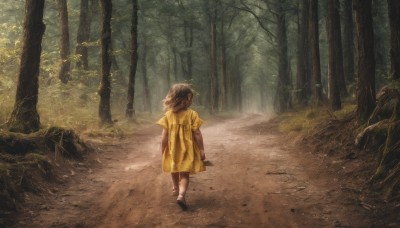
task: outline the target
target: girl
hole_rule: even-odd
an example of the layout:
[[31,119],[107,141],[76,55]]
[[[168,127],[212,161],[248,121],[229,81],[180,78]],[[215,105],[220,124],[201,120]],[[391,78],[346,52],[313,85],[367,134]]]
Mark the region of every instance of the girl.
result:
[[161,144],[162,164],[163,171],[171,173],[173,185],[173,195],[177,196],[177,202],[183,211],[187,209],[185,197],[189,182],[189,173],[193,174],[198,172],[205,171],[204,161],[205,157],[202,134],[199,128],[203,122],[199,117],[198,113],[188,108],[192,103],[194,92],[190,84],[175,84],[170,89],[166,97],[163,102],[165,114],[157,123],[163,127]]

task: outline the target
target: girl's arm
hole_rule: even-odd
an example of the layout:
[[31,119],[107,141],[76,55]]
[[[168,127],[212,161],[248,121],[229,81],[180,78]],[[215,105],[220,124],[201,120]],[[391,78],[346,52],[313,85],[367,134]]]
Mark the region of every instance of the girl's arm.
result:
[[201,152],[201,160],[205,160],[204,146],[203,141],[202,133],[201,133],[200,129],[198,129],[193,132],[193,136],[196,143]]
[[164,152],[168,145],[168,131],[165,129],[164,128],[162,132],[161,147],[161,154],[162,156]]

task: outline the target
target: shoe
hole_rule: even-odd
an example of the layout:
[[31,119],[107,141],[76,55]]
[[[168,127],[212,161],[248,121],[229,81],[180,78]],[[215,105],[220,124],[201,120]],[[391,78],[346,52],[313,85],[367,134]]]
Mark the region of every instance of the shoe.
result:
[[172,191],[172,196],[178,196],[179,194],[179,190],[175,188],[173,188]]
[[181,208],[184,212],[185,211],[187,210],[187,207],[185,199],[183,195],[178,195],[177,199],[177,203]]

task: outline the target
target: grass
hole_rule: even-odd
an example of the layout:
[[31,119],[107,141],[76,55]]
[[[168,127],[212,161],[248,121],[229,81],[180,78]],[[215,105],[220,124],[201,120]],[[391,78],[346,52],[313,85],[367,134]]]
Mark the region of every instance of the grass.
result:
[[[99,97],[96,92],[87,87],[78,83],[71,82],[67,85],[58,84],[49,86],[43,86],[39,92],[39,101],[37,107],[43,129],[54,126],[71,129],[79,133],[83,133],[95,135],[105,135],[119,137],[124,134],[136,130],[139,124],[147,124],[156,122],[156,118],[148,113],[137,113],[137,122],[128,121],[125,117],[125,104],[112,103],[112,108],[111,112],[113,120],[113,125],[109,126],[105,126],[101,125],[98,112]],[[15,98],[8,94],[16,94],[12,91],[0,93],[0,125],[4,125],[7,121],[12,111]]]
[[9,164],[1,162],[0,163],[0,179],[2,175],[3,176],[8,176],[9,174]]
[[333,118],[337,119],[341,119],[351,112],[355,111],[355,105],[351,104],[345,104],[341,110],[333,112],[323,106],[315,108],[309,108],[301,110],[290,112],[284,114],[279,117],[281,119],[279,127],[279,131],[286,133],[294,131],[301,132],[308,132],[316,127],[317,124],[323,121],[326,121]]

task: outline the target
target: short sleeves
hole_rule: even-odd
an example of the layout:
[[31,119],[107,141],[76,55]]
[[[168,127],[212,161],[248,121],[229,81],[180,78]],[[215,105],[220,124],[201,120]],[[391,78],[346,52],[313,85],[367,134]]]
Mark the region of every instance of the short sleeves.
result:
[[193,111],[191,118],[191,127],[193,131],[198,130],[200,128],[204,121],[200,118],[197,112]]
[[168,120],[166,115],[165,115],[159,120],[158,120],[157,124],[164,128],[164,129],[168,129]]
[[167,111],[162,118],[157,121],[156,123],[168,131],[168,145],[163,152],[162,165],[163,171],[172,173],[179,172],[189,172],[193,174],[200,172],[205,171],[205,167],[203,162],[201,159],[201,151],[194,141],[193,132],[199,129],[203,122],[199,117],[198,113],[190,109],[186,109],[178,112]]

